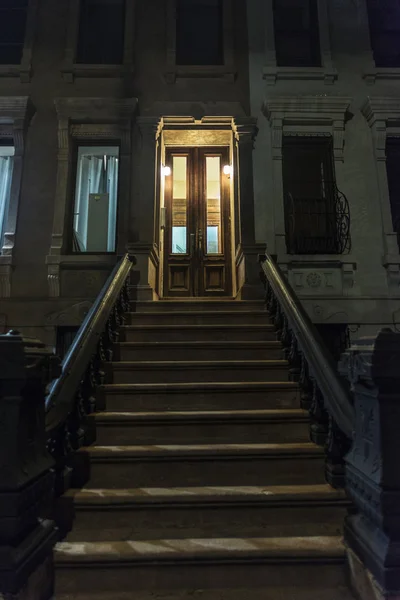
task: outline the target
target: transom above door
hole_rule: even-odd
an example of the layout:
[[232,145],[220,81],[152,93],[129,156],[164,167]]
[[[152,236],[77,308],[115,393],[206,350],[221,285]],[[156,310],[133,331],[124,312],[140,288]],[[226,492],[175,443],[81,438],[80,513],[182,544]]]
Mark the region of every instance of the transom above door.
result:
[[215,296],[230,295],[232,290],[231,273],[230,213],[229,176],[224,173],[224,166],[229,164],[229,148],[213,147],[196,148],[170,149],[166,151],[166,166],[170,168],[170,174],[165,180],[165,208],[166,212],[164,244],[164,296]]

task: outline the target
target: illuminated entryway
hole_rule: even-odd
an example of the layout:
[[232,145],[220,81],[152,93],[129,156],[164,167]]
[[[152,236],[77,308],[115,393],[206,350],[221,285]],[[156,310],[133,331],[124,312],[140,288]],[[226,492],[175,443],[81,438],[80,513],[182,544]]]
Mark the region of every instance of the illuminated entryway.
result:
[[181,147],[167,148],[165,153],[164,224],[164,260],[163,295],[168,297],[201,296],[223,296],[232,294],[232,273],[230,215],[231,210],[230,193],[230,147],[206,147]]

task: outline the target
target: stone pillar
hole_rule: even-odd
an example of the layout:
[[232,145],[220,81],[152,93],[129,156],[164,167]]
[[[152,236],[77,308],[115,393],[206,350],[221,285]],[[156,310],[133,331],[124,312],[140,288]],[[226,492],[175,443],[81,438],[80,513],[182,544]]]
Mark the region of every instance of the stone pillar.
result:
[[137,117],[133,141],[134,148],[133,155],[133,187],[128,248],[129,253],[135,255],[137,263],[132,271],[131,280],[133,285],[132,298],[139,300],[152,300],[155,295],[155,287],[158,276],[153,273],[158,273],[159,263],[159,249],[156,243],[157,238],[155,230],[157,203],[157,196],[160,164],[159,157],[159,125],[160,119],[156,117]]
[[39,340],[23,339],[16,331],[0,337],[0,553],[0,598],[48,600],[52,597],[54,572],[52,558],[52,550],[57,538],[56,530],[53,522],[44,518],[52,501],[53,489],[53,461],[46,450],[45,413],[45,386],[50,377],[57,374],[51,373],[51,358]]
[[253,156],[254,140],[257,132],[256,119],[251,117],[249,118],[235,118],[234,123],[235,143],[235,161],[237,182],[235,187],[237,192],[238,200],[235,204],[237,213],[234,218],[239,222],[238,232],[240,237],[236,241],[236,256],[243,254],[245,267],[244,284],[239,292],[242,299],[263,298],[263,288],[260,281],[258,255],[265,251],[265,244],[256,244],[255,237],[254,197],[253,178]]
[[353,445],[346,459],[346,489],[356,508],[356,512],[347,517],[345,528],[345,540],[347,544],[352,584],[361,599],[398,599],[400,595],[400,472],[399,468],[400,446],[399,425],[400,421],[400,335],[388,329],[382,331],[375,337],[360,338],[343,356],[339,366],[341,373],[347,376],[352,386],[354,395],[355,421]]

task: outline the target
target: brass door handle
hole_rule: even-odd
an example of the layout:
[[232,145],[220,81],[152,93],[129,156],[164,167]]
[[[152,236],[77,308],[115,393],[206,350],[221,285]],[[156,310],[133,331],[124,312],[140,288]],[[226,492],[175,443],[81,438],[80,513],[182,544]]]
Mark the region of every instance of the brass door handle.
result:
[[203,245],[203,233],[201,229],[199,229],[198,232],[198,251],[199,257],[201,257],[203,252],[202,243]]
[[190,239],[190,243],[189,247],[190,255],[192,255],[194,254],[195,246],[195,234],[193,233],[191,233],[189,237]]

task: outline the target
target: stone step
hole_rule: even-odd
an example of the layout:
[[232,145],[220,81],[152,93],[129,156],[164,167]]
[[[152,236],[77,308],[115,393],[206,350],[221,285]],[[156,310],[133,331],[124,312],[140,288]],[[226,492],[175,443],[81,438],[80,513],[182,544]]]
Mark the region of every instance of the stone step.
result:
[[301,443],[257,444],[158,445],[110,446],[91,446],[80,449],[74,457],[74,487],[101,488],[118,488],[131,487],[133,481],[137,487],[169,487],[220,485],[284,485],[324,483],[324,471],[325,459],[323,449],[310,442]]
[[99,405],[113,411],[140,411],[195,410],[209,411],[233,409],[231,410],[300,408],[300,393],[298,384],[293,382],[219,383],[203,383],[159,384],[111,384],[102,386],[98,390]]
[[265,311],[266,306],[264,301],[260,300],[234,301],[236,300],[223,298],[217,299],[196,299],[169,300],[164,300],[152,302],[131,301],[131,310],[134,312],[146,313],[151,312],[182,312],[184,311],[191,312],[202,311],[200,312],[231,311],[237,312],[246,311]]
[[152,361],[120,362],[105,363],[104,368],[107,374],[107,382],[119,384],[134,383],[183,383],[206,382],[230,382],[275,381],[279,382],[288,380],[289,374],[289,366],[287,360],[267,361]]
[[124,412],[102,412],[94,415],[97,435],[96,442],[100,445],[159,444],[210,443],[251,443],[298,442],[309,441],[309,420],[308,413],[299,409],[285,410],[205,411]]
[[[200,589],[172,590],[165,590],[149,591],[141,590],[137,591],[113,592],[110,599],[110,592],[83,593],[63,594],[57,594],[57,600],[245,600],[249,600],[249,587],[245,587],[233,589],[229,587],[229,579],[224,588],[209,590]],[[315,581],[311,590],[306,585],[302,587],[292,587],[290,581],[280,586],[267,586],[251,590],[251,600],[354,600],[354,597],[346,586],[337,582],[333,588],[327,588],[321,583]]]
[[114,360],[130,361],[145,360],[209,360],[215,357],[219,360],[276,360],[283,359],[283,350],[280,341],[233,342],[213,341],[206,341],[188,342],[124,342],[116,344],[114,350]]
[[135,590],[135,600],[137,592],[164,589],[174,590],[192,589],[211,590],[226,589],[229,581],[229,589],[247,589],[247,599],[254,589],[285,588],[289,582],[292,587],[311,590],[314,586],[322,590],[345,585],[345,550],[340,537],[334,536],[316,536],[318,537],[252,538],[239,539],[211,538],[177,540],[165,539],[145,541],[93,542],[62,542],[56,546],[54,555],[57,572],[57,588],[64,593],[110,592],[110,598],[118,598],[115,594]]
[[160,312],[131,312],[127,314],[127,324],[144,326],[145,325],[214,325],[230,324],[234,325],[245,324],[271,324],[269,315],[265,310],[261,311],[221,311],[189,311],[176,311],[170,312],[166,311]]
[[119,341],[123,342],[158,341],[228,341],[234,342],[247,341],[276,341],[276,333],[274,327],[269,324],[261,325],[251,324],[229,325],[212,325],[163,325],[159,326],[151,325],[144,326],[136,325],[128,325],[120,328],[120,337]]
[[335,490],[326,484],[303,486],[168,488],[149,488],[110,490],[106,489],[90,490],[70,490],[59,501],[59,512],[64,521],[60,526],[65,527],[69,515],[74,515],[74,526],[66,541],[108,541],[169,538],[200,537],[287,537],[307,535],[315,536],[340,535],[348,504],[344,491]]

